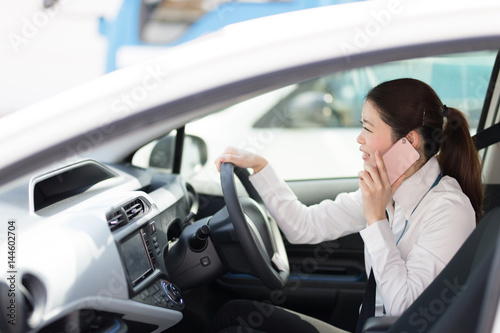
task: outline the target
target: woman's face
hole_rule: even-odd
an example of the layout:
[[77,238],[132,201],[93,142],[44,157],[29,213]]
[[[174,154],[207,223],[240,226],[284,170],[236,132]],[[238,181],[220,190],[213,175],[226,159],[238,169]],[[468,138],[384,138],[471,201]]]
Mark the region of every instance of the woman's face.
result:
[[357,138],[357,141],[360,145],[360,151],[362,151],[362,157],[364,161],[364,167],[375,164],[375,153],[378,149],[382,155],[392,146],[393,142],[391,134],[391,128],[380,118],[379,113],[372,103],[370,101],[366,101],[363,106],[361,123],[363,128],[360,134]]

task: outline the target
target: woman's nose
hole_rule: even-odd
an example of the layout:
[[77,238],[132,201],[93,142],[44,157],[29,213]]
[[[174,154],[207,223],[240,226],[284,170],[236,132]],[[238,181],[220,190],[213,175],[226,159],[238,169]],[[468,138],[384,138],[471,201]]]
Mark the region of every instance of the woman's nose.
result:
[[356,139],[357,143],[362,144],[364,143],[364,139],[362,135],[363,133],[362,131],[357,137]]

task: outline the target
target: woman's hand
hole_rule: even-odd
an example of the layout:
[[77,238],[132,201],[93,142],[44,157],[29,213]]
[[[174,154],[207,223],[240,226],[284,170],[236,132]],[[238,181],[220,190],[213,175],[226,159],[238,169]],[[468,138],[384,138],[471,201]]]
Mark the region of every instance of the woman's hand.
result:
[[216,159],[215,163],[218,171],[220,172],[220,167],[221,163],[226,162],[234,163],[233,164],[242,168],[252,168],[255,174],[260,171],[268,164],[267,160],[259,155],[237,148],[233,147],[227,147],[220,156]]
[[405,177],[404,174],[391,186],[385,164],[379,151],[377,151],[375,155],[376,161],[376,166],[368,166],[364,171],[360,171],[358,175],[360,179],[360,187],[363,197],[363,207],[365,217],[369,225],[370,225],[377,221],[386,219],[385,211],[388,204],[392,202],[393,195],[402,183]]

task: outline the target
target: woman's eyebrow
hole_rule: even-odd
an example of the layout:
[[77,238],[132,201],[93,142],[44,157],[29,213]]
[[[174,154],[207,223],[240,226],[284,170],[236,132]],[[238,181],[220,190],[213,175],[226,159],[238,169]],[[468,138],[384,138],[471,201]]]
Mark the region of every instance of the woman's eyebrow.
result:
[[360,121],[363,125],[366,124],[367,124],[373,127],[375,126],[369,121],[365,119],[363,119]]

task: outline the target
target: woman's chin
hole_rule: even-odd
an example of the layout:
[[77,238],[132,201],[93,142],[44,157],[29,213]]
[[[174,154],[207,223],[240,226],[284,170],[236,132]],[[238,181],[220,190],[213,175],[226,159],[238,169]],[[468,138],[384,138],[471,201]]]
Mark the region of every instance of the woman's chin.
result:
[[376,163],[369,158],[367,159],[365,159],[363,164],[363,168],[366,170],[367,167],[370,166],[372,166]]

